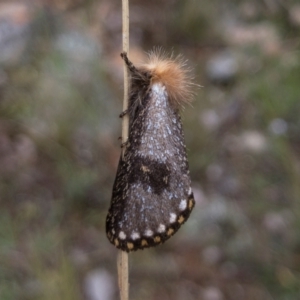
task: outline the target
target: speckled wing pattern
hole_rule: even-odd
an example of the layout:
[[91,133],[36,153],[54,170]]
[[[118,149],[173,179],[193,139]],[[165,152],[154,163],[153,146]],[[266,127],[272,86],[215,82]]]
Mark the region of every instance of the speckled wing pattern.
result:
[[138,108],[131,117],[129,132],[129,137],[124,158],[121,156],[113,188],[112,199],[106,222],[107,239],[118,248],[127,252],[154,246],[164,242],[173,235],[188,218],[194,206],[194,199],[192,191],[181,120],[178,111],[172,107],[168,100],[168,94],[163,84],[158,82],[151,85],[140,101]]

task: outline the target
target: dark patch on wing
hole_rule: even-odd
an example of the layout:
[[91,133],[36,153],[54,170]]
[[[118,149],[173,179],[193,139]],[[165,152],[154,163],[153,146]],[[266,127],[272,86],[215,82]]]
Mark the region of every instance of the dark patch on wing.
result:
[[167,163],[163,163],[146,157],[137,156],[132,164],[132,169],[129,176],[128,181],[129,185],[134,183],[139,182],[143,185],[144,190],[147,190],[149,186],[150,186],[154,193],[160,195],[164,190],[168,189],[170,180],[169,180],[171,172],[170,171]]

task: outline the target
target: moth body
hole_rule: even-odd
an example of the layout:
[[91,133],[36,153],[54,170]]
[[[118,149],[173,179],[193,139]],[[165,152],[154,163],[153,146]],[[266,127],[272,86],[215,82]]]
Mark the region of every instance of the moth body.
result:
[[129,115],[129,136],[124,156],[121,156],[113,188],[112,199],[106,222],[107,238],[118,248],[127,252],[158,245],[170,238],[188,218],[194,206],[194,199],[192,191],[181,120],[178,109],[185,103],[190,102],[192,94],[190,90],[192,85],[183,61],[177,58],[173,59],[160,56],[156,53],[150,55],[149,63],[137,68],[128,60],[127,56],[124,52],[122,56],[130,70],[131,82],[128,111]]

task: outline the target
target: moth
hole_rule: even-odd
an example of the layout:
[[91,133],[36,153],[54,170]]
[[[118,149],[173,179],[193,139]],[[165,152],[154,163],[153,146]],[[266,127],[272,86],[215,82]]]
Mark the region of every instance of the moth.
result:
[[181,107],[192,100],[193,96],[192,89],[194,85],[185,61],[180,57],[168,57],[158,51],[154,51],[149,54],[148,62],[137,68],[129,60],[126,53],[121,54],[129,70],[130,76],[129,108],[125,113],[129,113],[129,135],[124,155],[120,158],[112,193],[112,198],[106,221],[106,230],[109,241],[118,248],[127,252],[154,246],[163,243],[172,236],[189,217],[195,203],[192,190],[181,119],[179,112]]

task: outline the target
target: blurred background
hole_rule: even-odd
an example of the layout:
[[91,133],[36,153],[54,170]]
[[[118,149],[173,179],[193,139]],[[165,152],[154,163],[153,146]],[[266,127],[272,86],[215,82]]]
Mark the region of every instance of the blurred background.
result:
[[[196,206],[189,220],[176,235],[162,246],[130,254],[130,299],[181,300],[300,300],[300,35],[300,4],[298,0],[186,0],[144,1],[130,0],[130,59],[137,64],[153,46],[162,46],[166,51],[184,55],[194,70],[195,82],[201,86],[192,106],[186,107],[182,114]],[[118,116],[122,110],[123,78],[121,51],[121,0],[33,0],[29,1],[1,1],[0,6],[0,300],[118,300],[116,261],[117,251],[108,241],[105,232],[105,221],[120,152],[121,121]]]

